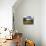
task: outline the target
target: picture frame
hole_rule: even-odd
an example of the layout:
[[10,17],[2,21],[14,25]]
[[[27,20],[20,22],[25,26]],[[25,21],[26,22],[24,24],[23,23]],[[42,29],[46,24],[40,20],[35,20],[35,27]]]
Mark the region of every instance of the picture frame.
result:
[[31,16],[24,16],[23,19],[23,24],[26,25],[30,25],[34,24],[34,18]]

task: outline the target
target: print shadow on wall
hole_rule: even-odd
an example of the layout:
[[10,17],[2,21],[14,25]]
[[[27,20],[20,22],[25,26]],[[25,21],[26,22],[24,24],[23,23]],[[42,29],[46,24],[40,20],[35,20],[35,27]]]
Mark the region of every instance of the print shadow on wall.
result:
[[23,24],[26,25],[30,25],[34,24],[34,18],[31,16],[24,16],[23,19]]

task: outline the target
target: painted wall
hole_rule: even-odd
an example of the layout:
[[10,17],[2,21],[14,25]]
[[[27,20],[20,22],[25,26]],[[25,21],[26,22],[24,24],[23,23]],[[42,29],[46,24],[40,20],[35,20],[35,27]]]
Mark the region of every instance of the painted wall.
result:
[[42,42],[42,46],[46,46],[46,0],[42,0],[41,3],[42,4],[41,7],[41,36],[42,40],[41,38]]
[[13,4],[17,1],[15,0],[0,0],[0,27],[6,27],[10,29],[12,29],[12,8]]
[[[7,29],[6,33],[3,28],[5,27],[9,29],[10,31],[12,28],[12,7],[16,1],[17,0],[0,0],[0,31],[1,35],[0,33],[0,38],[6,38],[4,37],[9,35],[10,37],[10,33]],[[2,26],[2,30],[1,28]],[[7,38],[9,38],[8,36]],[[1,34],[1,32],[2,32],[2,33]]]
[[[23,32],[25,38],[31,39],[35,41],[36,45],[37,46],[42,46],[40,45],[41,43],[41,22],[40,24],[41,18],[41,0],[23,0],[23,2],[16,7],[14,8],[17,8],[13,10],[15,10],[14,15],[15,19],[14,17],[15,21],[14,24],[15,22],[15,27],[19,32]],[[24,25],[23,22],[23,17],[25,16],[33,16],[34,18],[34,24],[32,25]]]
[[[45,19],[46,18],[46,15],[45,12],[46,12],[45,8],[46,6],[45,6],[45,3],[46,1],[45,0],[22,0],[22,2],[21,3],[15,3],[15,5],[13,7],[14,20],[16,21],[14,23],[15,24],[15,29],[17,29],[18,30],[18,32],[22,32],[23,33],[25,38],[27,38],[27,39],[31,39],[35,41],[36,46],[46,46],[45,42],[46,43],[46,39],[45,38],[46,38],[45,34],[46,35],[46,29],[45,28],[46,27],[45,25],[46,25],[44,22],[46,22]],[[34,24],[33,25],[25,25],[23,24],[23,18],[24,16],[33,16],[34,17]],[[18,2],[20,2],[18,1]],[[45,37],[43,38],[43,37]],[[20,0],[21,1],[21,0]],[[44,30],[44,31],[43,31]],[[43,40],[44,39],[44,40]]]

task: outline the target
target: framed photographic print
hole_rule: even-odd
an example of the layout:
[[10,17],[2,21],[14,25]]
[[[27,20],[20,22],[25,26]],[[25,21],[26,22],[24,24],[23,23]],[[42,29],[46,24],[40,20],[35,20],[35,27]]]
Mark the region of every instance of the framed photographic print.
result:
[[23,19],[23,24],[27,25],[32,24],[34,24],[34,18],[31,16],[24,16]]

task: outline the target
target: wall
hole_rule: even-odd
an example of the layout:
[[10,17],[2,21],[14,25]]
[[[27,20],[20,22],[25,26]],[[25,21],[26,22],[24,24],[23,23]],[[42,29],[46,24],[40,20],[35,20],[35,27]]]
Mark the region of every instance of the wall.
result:
[[0,27],[6,27],[10,29],[12,29],[12,8],[13,4],[17,1],[15,0],[0,0]]
[[41,3],[42,4],[41,7],[41,34],[42,46],[46,46],[46,0],[42,0]]
[[[25,38],[31,39],[35,41],[36,45],[37,46],[41,46],[41,0],[24,0],[20,3],[19,4],[19,5],[17,5],[17,8],[15,4],[13,7],[14,19],[15,20],[14,25],[15,23],[15,28],[19,31],[17,32],[22,32],[23,33]],[[24,25],[23,22],[23,17],[25,16],[33,16],[34,18],[34,24],[32,25]],[[18,4],[18,3],[15,3],[17,4]]]
[[[0,38],[5,38],[5,36],[8,36],[9,35],[10,36],[10,32],[7,30],[7,32],[4,31],[4,29],[3,30],[1,29],[2,26],[3,28],[5,27],[8,28],[10,30],[12,29],[12,15],[14,15],[12,14],[12,7],[16,1],[16,0],[0,0],[0,32],[1,34],[0,34]],[[3,32],[2,31],[3,31]],[[2,33],[1,32],[2,32]],[[9,38],[9,37],[8,38]]]

